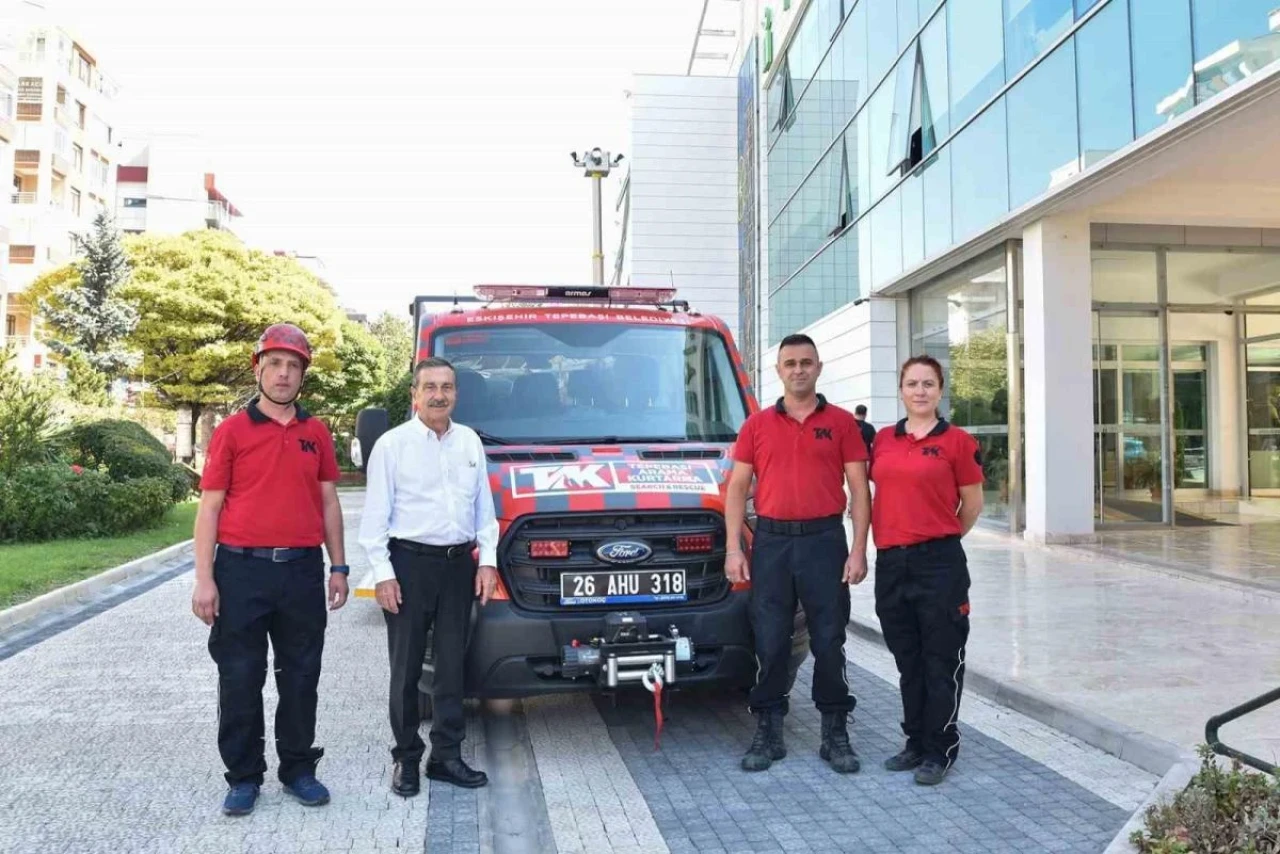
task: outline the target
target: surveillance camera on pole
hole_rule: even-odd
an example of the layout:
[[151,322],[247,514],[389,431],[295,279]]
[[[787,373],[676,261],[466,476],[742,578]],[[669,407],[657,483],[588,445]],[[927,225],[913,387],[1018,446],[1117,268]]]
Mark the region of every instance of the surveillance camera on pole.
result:
[[577,151],[570,153],[575,166],[584,170],[584,176],[592,179],[593,199],[593,284],[600,285],[604,284],[602,237],[602,196],[601,181],[610,174],[611,170],[619,165],[623,159],[623,155],[612,156],[609,152],[596,147],[589,150],[580,157]]

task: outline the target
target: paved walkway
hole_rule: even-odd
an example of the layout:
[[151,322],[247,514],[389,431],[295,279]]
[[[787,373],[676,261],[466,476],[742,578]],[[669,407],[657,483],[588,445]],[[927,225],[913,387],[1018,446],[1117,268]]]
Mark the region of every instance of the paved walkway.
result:
[[[224,819],[217,808],[225,789],[215,745],[216,673],[204,647],[208,631],[189,614],[189,571],[87,612],[81,623],[56,627],[0,651],[0,852],[269,852],[426,850],[436,852],[548,851],[635,854],[774,851],[967,852],[1101,851],[1156,783],[1155,777],[1025,717],[971,695],[962,703],[963,757],[944,786],[926,790],[878,766],[899,744],[893,662],[879,645],[849,638],[850,682],[860,701],[852,733],[865,761],[861,774],[836,776],[816,757],[818,717],[806,699],[809,668],[803,669],[787,728],[789,756],[768,772],[748,776],[736,764],[751,735],[741,695],[731,692],[677,693],[659,752],[653,746],[649,695],[630,690],[613,703],[580,695],[525,702],[520,728],[534,771],[526,784],[541,815],[526,823],[533,839],[513,830],[498,778],[487,790],[463,791],[433,782],[411,801],[390,795],[385,702],[387,671],[383,623],[374,603],[357,599],[331,618],[321,686],[318,743],[327,750],[319,772],[335,796],[326,808],[307,809],[286,798],[270,775],[257,811],[246,819]],[[466,747],[468,759],[495,775],[492,709],[471,710]],[[350,526],[360,497],[343,493]],[[275,701],[268,682],[268,745]]]
[[[1206,719],[1280,685],[1280,595],[1219,582],[1183,569],[1166,570],[1123,558],[1126,542],[1113,539],[1096,548],[1042,548],[1003,535],[977,530],[965,539],[972,579],[972,634],[966,657],[969,670],[1034,689],[1189,749],[1202,742]],[[1222,728],[1223,741],[1275,762],[1280,756],[1280,708],[1270,708]],[[1206,563],[1218,560],[1213,541],[1231,528],[1179,531],[1183,543],[1199,543]],[[854,620],[878,628],[870,583],[854,589]],[[1139,560],[1153,560],[1151,554],[1138,550]]]

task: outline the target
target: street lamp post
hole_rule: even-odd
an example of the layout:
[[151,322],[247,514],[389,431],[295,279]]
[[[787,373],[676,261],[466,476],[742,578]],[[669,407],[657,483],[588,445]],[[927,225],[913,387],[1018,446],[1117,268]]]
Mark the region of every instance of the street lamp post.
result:
[[614,157],[608,152],[597,147],[592,149],[580,158],[578,152],[570,152],[575,166],[583,169],[585,176],[592,179],[593,221],[593,285],[604,285],[604,263],[602,225],[602,179],[608,176],[612,168],[617,167],[623,159],[623,155],[619,154]]

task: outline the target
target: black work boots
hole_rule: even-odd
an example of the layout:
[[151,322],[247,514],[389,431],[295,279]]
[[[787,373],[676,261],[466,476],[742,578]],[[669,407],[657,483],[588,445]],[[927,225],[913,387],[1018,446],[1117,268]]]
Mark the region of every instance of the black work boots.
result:
[[847,712],[823,712],[822,717],[821,746],[819,753],[820,757],[829,763],[833,769],[839,773],[854,773],[860,769],[860,761],[850,742],[847,730]]
[[768,769],[774,761],[780,760],[787,755],[783,737],[783,716],[782,712],[766,710],[757,713],[757,727],[750,747],[740,763],[745,771],[760,771]]

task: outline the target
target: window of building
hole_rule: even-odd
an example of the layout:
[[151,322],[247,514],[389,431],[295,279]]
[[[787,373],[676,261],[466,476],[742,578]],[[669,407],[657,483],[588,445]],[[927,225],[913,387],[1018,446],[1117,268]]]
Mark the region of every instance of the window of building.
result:
[[902,273],[902,208],[900,190],[896,188],[874,208],[870,213],[873,242],[869,248],[872,254],[872,287],[876,288],[882,286]]
[[6,316],[6,337],[15,337],[17,333],[16,330],[16,316],[11,314]]
[[1007,312],[1008,303],[1004,247],[911,292],[911,353],[932,355],[943,365],[946,382],[939,412],[974,435],[983,451],[984,487],[984,518],[1007,519],[1009,498]]
[[953,237],[958,243],[983,230],[1009,211],[1008,188],[1008,168],[1005,101],[1001,98],[961,132],[950,144],[953,206]]
[[1011,79],[1029,63],[1043,53],[1070,27],[1074,20],[1072,0],[1006,0],[1005,21],[1005,43],[1004,47],[1006,79]]
[[830,233],[833,237],[852,224],[857,214],[856,197],[851,183],[846,140],[842,138],[838,146],[839,153],[838,174],[838,180],[835,193],[836,209],[836,217],[834,226]]
[[76,100],[73,118],[78,128],[84,129],[86,125],[87,113],[86,105]]
[[933,256],[951,245],[953,232],[951,192],[951,149],[947,146],[922,166],[921,172],[924,210],[924,244],[926,257]]
[[81,193],[75,189],[70,190],[70,209],[73,214],[77,216],[81,215]]
[[33,264],[35,261],[35,245],[11,245],[9,247],[9,260],[11,264]]
[[1019,207],[1079,172],[1076,86],[1075,81],[1076,67],[1073,42],[1069,40],[1036,66],[1009,91],[1005,98],[1008,111],[1009,200],[1011,209]]
[[1194,106],[1194,90],[1191,73],[1192,62],[1190,19],[1187,0],[1130,0],[1135,128],[1137,136],[1144,135]]
[[951,120],[953,127],[962,124],[1004,85],[1003,17],[1001,0],[949,0],[946,7],[948,27],[948,54],[950,69]]
[[[867,5],[868,45],[868,59],[870,78],[874,85],[889,70],[899,53],[898,30],[898,21],[896,0],[861,0],[860,5]],[[996,0],[997,6],[1001,0]]]
[[1129,50],[1129,31],[1128,0],[1112,0],[1075,35],[1080,142],[1082,167],[1087,169],[1134,140],[1131,60]]
[[1194,0],[1191,4],[1197,102],[1203,101],[1259,70],[1280,57],[1280,36],[1275,32],[1280,26],[1276,19],[1280,10],[1274,0]]

